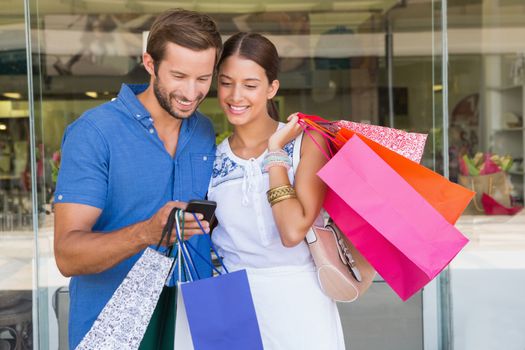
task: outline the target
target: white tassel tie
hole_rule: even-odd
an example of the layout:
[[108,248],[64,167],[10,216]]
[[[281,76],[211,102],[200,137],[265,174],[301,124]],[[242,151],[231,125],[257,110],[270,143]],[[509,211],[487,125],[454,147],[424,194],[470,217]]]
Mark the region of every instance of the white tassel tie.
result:
[[250,158],[249,160],[243,169],[244,173],[243,175],[242,190],[242,204],[245,206],[249,205],[252,201],[253,196],[257,195],[260,190],[260,186],[262,181],[262,172],[260,166],[255,158]]

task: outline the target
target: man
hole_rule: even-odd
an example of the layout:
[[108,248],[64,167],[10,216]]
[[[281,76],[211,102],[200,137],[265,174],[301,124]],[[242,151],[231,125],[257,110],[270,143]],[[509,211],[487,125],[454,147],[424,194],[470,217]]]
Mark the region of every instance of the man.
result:
[[[55,255],[58,267],[65,276],[72,276],[70,287],[70,321],[69,326],[70,348],[74,349],[91,327],[98,315],[145,248],[158,243],[169,213],[173,207],[184,208],[187,200],[203,198],[206,194],[215,154],[215,137],[211,122],[196,110],[208,92],[222,43],[214,21],[208,16],[185,10],[172,10],[160,15],[152,25],[143,59],[145,68],[151,76],[149,85],[139,86],[123,85],[116,99],[86,112],[66,129],[62,146],[62,161],[55,194]],[[209,247],[206,238],[198,235],[191,238],[193,245],[209,257]],[[190,236],[200,232],[197,222],[187,213],[185,235]],[[195,263],[200,270],[210,273],[206,264],[196,259]],[[204,221],[204,228],[208,230],[208,223]]]

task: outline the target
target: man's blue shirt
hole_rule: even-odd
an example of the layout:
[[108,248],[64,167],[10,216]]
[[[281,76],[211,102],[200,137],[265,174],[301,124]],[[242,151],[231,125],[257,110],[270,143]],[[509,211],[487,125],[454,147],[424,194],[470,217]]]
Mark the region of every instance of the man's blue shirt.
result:
[[[62,143],[62,157],[55,195],[55,203],[78,203],[100,208],[102,212],[93,228],[93,232],[109,232],[148,219],[170,200],[186,201],[205,198],[215,155],[215,135],[211,121],[198,112],[182,122],[175,157],[169,154],[158,136],[149,113],[135,95],[145,90],[148,85],[122,85],[118,98],[88,111],[66,129]],[[101,273],[72,277],[70,284],[70,315],[69,328],[70,348],[74,349],[90,328],[100,312],[141,254],[138,254]],[[209,245],[206,237],[196,236],[190,240],[204,256],[209,257]],[[202,275],[211,275],[211,268],[197,257],[195,262]]]

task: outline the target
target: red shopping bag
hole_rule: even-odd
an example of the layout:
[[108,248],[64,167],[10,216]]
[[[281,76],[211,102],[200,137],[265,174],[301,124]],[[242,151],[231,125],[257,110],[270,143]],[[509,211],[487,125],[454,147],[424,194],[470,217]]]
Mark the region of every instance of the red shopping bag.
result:
[[434,278],[469,241],[432,206],[404,179],[358,136],[353,136],[317,174],[330,187],[323,205],[328,213],[355,246],[402,299],[406,300]]
[[514,215],[521,211],[524,208],[521,206],[517,206],[507,207],[503,205],[490,196],[483,192],[481,201],[485,212],[488,215]]

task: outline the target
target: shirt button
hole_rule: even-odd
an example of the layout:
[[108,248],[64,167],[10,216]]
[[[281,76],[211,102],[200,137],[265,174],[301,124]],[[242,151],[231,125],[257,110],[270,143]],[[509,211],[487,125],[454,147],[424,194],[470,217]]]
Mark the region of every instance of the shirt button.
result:
[[207,161],[208,157],[207,156],[203,156],[203,161]]
[[136,114],[137,119],[138,118],[142,116],[140,114]]
[[150,118],[148,118],[150,122],[153,122],[153,120],[150,116]]
[[153,134],[155,132],[153,128],[150,128],[149,130],[150,134]]
[[58,198],[58,200],[62,200],[63,199],[63,195],[59,195]]

